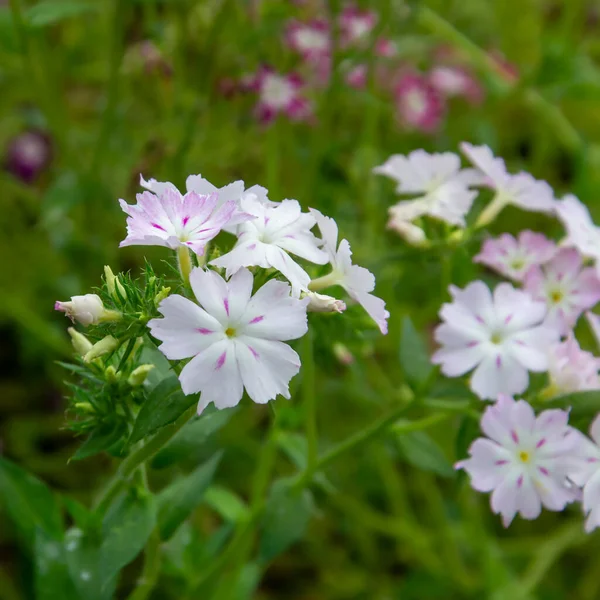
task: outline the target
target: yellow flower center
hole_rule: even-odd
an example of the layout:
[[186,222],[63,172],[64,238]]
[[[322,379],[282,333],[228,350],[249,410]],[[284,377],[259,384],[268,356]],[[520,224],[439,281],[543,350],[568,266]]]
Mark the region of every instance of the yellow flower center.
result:
[[524,463],[528,463],[530,460],[530,455],[528,452],[524,451],[520,451],[519,454],[519,459]]
[[234,328],[230,327],[229,327],[225,330],[225,334],[230,338],[234,336],[235,336],[236,332]]
[[550,294],[550,298],[553,303],[557,304],[561,302],[563,298],[563,293],[560,291],[555,291]]
[[501,343],[502,341],[502,336],[498,333],[493,333],[490,339],[491,342],[496,345]]

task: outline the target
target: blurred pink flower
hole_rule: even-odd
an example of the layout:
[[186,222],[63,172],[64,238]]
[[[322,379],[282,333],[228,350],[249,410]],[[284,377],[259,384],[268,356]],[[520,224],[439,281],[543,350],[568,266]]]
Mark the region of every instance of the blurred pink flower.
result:
[[341,33],[341,41],[343,46],[359,45],[365,41],[376,25],[378,21],[378,16],[376,12],[367,10],[362,10],[353,4],[349,4],[343,10],[339,17],[339,22]]
[[462,67],[448,66],[440,65],[433,68],[429,73],[429,80],[435,89],[443,95],[448,98],[460,96],[464,97],[473,104],[479,104],[483,101],[484,91],[482,87],[470,72],[466,68]]
[[16,136],[9,142],[5,158],[5,166],[6,170],[19,179],[27,183],[33,182],[38,176],[49,164],[52,158],[52,147],[49,136],[38,130],[33,129],[21,133]]
[[471,485],[476,491],[491,492],[491,508],[493,513],[501,515],[504,526],[508,528],[517,513],[527,520],[535,519],[540,515],[542,506],[553,511],[562,511],[567,504],[576,500],[577,494],[566,486],[570,460],[577,448],[576,437],[568,425],[568,412],[560,410],[545,410],[536,416],[531,406],[524,400],[516,401],[508,395],[500,395],[496,403],[485,410],[481,420],[481,428],[486,437],[476,439],[469,449],[470,458],[457,463],[456,468],[465,470],[471,478]]
[[550,260],[555,254],[557,249],[555,243],[547,238],[543,234],[527,230],[519,232],[518,239],[507,233],[505,233],[496,238],[486,240],[483,244],[481,252],[474,257],[474,261],[485,265],[493,269],[502,275],[517,282],[521,282],[530,267],[542,265]]
[[294,20],[289,23],[286,30],[286,40],[289,47],[301,55],[305,60],[317,62],[330,56],[331,52],[331,40],[328,22],[322,19],[316,19],[309,22],[302,22]]
[[396,108],[399,120],[406,128],[418,130],[427,133],[433,133],[439,128],[443,119],[445,110],[442,98],[425,77],[414,73],[405,73],[395,87]]
[[257,75],[256,86],[259,99],[256,108],[256,115],[261,122],[266,123],[273,121],[278,114],[284,114],[293,121],[308,120],[312,115],[312,107],[309,101],[299,93],[303,86],[303,80],[295,73],[285,75],[279,74],[268,67],[263,67]]
[[354,66],[347,71],[344,76],[345,82],[351,87],[358,89],[362,89],[366,87],[367,82],[368,68],[366,64],[359,64]]
[[600,379],[599,375],[600,365],[600,359],[591,353],[582,350],[571,332],[565,341],[552,345],[549,350],[549,369],[550,387],[554,395],[566,394],[579,391],[600,389]]
[[392,58],[398,55],[398,49],[396,43],[388,39],[384,38],[380,38],[376,41],[374,49],[375,55],[380,57],[387,58]]

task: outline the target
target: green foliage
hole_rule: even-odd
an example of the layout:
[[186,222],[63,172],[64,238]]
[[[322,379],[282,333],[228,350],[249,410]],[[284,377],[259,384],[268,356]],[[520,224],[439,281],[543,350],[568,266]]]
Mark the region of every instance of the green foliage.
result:
[[98,6],[92,2],[49,0],[44,0],[28,9],[25,15],[27,24],[34,28],[49,26],[68,18],[75,17],[88,13],[92,13],[98,11]]
[[439,445],[426,433],[422,431],[413,431],[399,435],[396,439],[397,444],[400,451],[400,455],[406,462],[415,467],[423,470],[432,472],[443,477],[454,477],[454,470]]
[[401,343],[400,341],[399,358],[403,373],[407,380],[415,390],[421,390],[429,380],[434,369],[432,365],[428,350],[421,336],[414,326],[410,318],[405,316],[402,322]]

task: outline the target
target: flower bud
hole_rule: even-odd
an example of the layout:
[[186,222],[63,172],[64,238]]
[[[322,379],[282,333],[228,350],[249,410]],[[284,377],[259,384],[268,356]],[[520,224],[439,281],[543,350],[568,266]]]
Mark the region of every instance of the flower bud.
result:
[[353,364],[355,360],[354,356],[346,346],[343,343],[335,342],[332,347],[333,353],[337,360],[342,364],[346,366]]
[[71,341],[74,349],[80,356],[84,356],[92,349],[93,345],[84,335],[72,327],[69,327],[67,330],[71,338]]
[[84,361],[88,363],[97,358],[103,355],[111,352],[118,348],[119,342],[113,336],[109,335],[94,344],[92,348],[88,351],[84,357]]
[[159,305],[161,301],[165,299],[170,294],[171,288],[169,287],[165,287],[163,286],[159,292],[155,297],[154,301],[155,305]]
[[429,243],[423,230],[412,222],[412,221],[404,219],[395,215],[392,208],[390,211],[390,220],[388,221],[387,228],[393,230],[399,234],[405,241],[414,246],[427,246]]
[[63,312],[73,321],[77,321],[86,326],[93,324],[97,324],[103,321],[118,320],[121,318],[121,313],[104,308],[101,298],[95,294],[88,294],[84,295],[73,296],[70,301],[65,302],[55,301],[55,310]]
[[341,313],[346,310],[346,306],[343,301],[330,296],[308,291],[301,296],[309,298],[309,303],[307,306],[307,311],[312,312],[334,312]]
[[80,403],[75,403],[74,407],[83,412],[91,413],[95,413],[93,406],[88,402],[78,402]]
[[128,384],[133,387],[137,387],[143,384],[147,377],[149,373],[156,367],[152,364],[144,364],[136,368],[131,374],[128,379]]
[[110,295],[114,297],[115,293],[115,280],[116,278],[110,266],[106,265],[104,267],[104,271],[107,288]]
[[109,365],[105,370],[105,377],[107,382],[112,383],[117,383],[119,379],[119,374],[116,369],[113,365]]

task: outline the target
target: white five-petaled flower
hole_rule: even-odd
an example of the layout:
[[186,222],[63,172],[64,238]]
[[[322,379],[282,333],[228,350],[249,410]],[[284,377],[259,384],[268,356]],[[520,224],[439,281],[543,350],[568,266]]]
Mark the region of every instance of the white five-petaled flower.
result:
[[470,382],[471,389],[482,399],[495,399],[500,394],[518,394],[525,391],[529,382],[528,371],[543,372],[548,368],[547,346],[558,338],[555,330],[542,324],[547,311],[544,303],[535,301],[525,292],[517,290],[507,283],[500,283],[492,293],[482,281],[474,281],[463,290],[453,286],[449,286],[453,301],[443,306],[439,314],[444,322],[435,330],[435,340],[443,346],[432,357],[433,364],[440,364],[442,372],[449,377],[459,377],[474,369]]
[[546,324],[555,327],[560,335],[565,335],[573,328],[582,312],[596,305],[600,298],[600,281],[595,269],[591,267],[583,268],[582,257],[575,248],[562,248],[557,253],[554,258],[542,266],[534,266],[526,274],[524,280],[524,289],[531,294],[534,299],[544,301],[548,309]]
[[295,296],[302,290],[307,291],[310,280],[309,274],[289,256],[288,252],[317,264],[327,264],[328,254],[319,248],[319,241],[310,230],[315,224],[315,218],[310,214],[301,212],[301,208],[297,200],[284,200],[275,206],[269,206],[252,197],[244,197],[240,203],[243,211],[255,217],[239,226],[237,243],[230,252],[211,262],[215,266],[226,268],[228,276],[242,267],[257,266],[264,268],[275,268],[291,282]]
[[481,214],[478,220],[478,225],[483,226],[491,222],[505,206],[512,204],[524,210],[548,213],[554,213],[556,202],[552,188],[544,181],[537,180],[527,172],[521,172],[515,175],[508,173],[503,159],[494,156],[489,147],[485,146],[476,146],[463,142],[460,146],[463,152],[469,159],[485,176],[485,184],[495,190],[496,194],[492,201]]
[[388,227],[393,228],[396,221],[411,221],[423,215],[428,215],[453,225],[464,226],[466,214],[470,209],[477,192],[470,190],[469,186],[481,183],[481,175],[475,169],[461,169],[460,158],[455,154],[450,152],[429,154],[423,150],[416,150],[407,155],[393,155],[384,164],[373,168],[374,173],[386,175],[397,182],[396,193],[417,196],[414,200],[402,201],[390,209],[391,220]]
[[159,348],[169,360],[193,359],[181,370],[180,379],[184,394],[201,393],[198,409],[199,414],[212,401],[218,409],[237,405],[242,397],[244,388],[254,402],[265,403],[280,394],[289,399],[289,380],[299,372],[300,361],[296,352],[282,341],[299,338],[307,332],[306,306],[309,301],[291,298],[289,284],[271,279],[252,296],[253,276],[247,269],[241,269],[227,282],[214,271],[194,268],[190,276],[190,284],[199,305],[181,295],[171,295],[160,303],[159,310],[164,318],[151,320],[148,324],[152,335],[163,342]]
[[350,244],[346,239],[342,239],[338,245],[338,228],[336,222],[331,218],[325,216],[316,209],[310,209],[315,218],[320,230],[324,243],[323,247],[327,254],[333,269],[331,273],[311,282],[310,289],[316,291],[335,285],[339,285],[344,288],[351,298],[361,305],[375,322],[383,334],[387,334],[388,329],[387,320],[390,314],[385,308],[385,301],[371,294],[375,287],[375,278],[372,273],[365,268],[352,264]]
[[577,248],[583,256],[593,259],[596,263],[596,268],[600,274],[600,227],[597,227],[592,220],[587,207],[573,195],[568,195],[556,203],[556,212],[563,225],[567,231],[567,236],[563,242],[563,245]]
[[507,395],[501,395],[495,404],[486,409],[481,420],[481,428],[486,437],[475,439],[469,450],[470,458],[457,463],[456,468],[463,469],[470,475],[472,488],[481,492],[491,492],[491,507],[493,512],[502,516],[504,526],[508,527],[518,512],[524,519],[532,520],[540,515],[542,506],[553,511],[562,511],[568,503],[576,500],[576,494],[566,486],[570,458],[576,450],[576,439],[568,425],[568,413],[561,410],[545,410],[536,417],[531,406],[523,400],[516,401]]
[[565,341],[552,345],[549,349],[549,366],[548,371],[550,384],[545,393],[546,397],[570,393],[579,391],[600,389],[600,360],[591,353],[582,350],[571,331]]
[[483,243],[481,252],[472,259],[476,262],[481,263],[493,269],[505,277],[521,282],[529,269],[533,266],[538,266],[544,264],[554,257],[557,249],[556,245],[542,234],[525,230],[520,232],[517,238],[505,233],[496,238],[488,239]]

